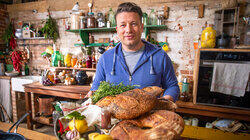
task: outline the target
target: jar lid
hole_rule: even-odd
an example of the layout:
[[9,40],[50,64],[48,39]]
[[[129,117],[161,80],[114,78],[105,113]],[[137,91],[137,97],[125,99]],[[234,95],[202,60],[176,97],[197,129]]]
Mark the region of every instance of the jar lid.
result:
[[93,12],[89,12],[88,15],[94,15],[94,13]]

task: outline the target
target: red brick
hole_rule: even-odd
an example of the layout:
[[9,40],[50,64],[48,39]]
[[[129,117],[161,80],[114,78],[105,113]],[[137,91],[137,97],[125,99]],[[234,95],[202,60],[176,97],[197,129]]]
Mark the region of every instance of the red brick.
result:
[[187,70],[180,70],[180,73],[183,74],[189,74],[189,71]]

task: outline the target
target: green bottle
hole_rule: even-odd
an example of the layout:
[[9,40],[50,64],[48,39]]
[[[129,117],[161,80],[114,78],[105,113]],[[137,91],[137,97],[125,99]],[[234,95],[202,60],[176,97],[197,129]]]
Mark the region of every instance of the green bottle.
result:
[[25,69],[24,67],[25,71],[25,75],[29,75],[29,68],[26,62],[25,65]]
[[109,20],[111,24],[111,28],[112,27],[116,26],[115,18],[115,14],[113,10],[112,9],[111,7],[108,13],[108,22]]

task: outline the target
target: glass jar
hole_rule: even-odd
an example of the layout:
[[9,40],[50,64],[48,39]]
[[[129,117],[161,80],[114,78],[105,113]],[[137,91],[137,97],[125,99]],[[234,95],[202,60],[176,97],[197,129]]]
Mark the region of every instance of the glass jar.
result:
[[103,13],[98,13],[97,16],[98,27],[101,28],[101,27],[105,27],[105,19],[103,15]]
[[214,48],[216,44],[216,32],[213,28],[211,24],[210,27],[204,28],[206,29],[202,31],[201,40],[201,47],[204,48]]
[[88,14],[87,21],[87,28],[95,28],[95,20],[94,13],[93,12],[89,12]]
[[71,24],[70,29],[74,30],[75,29],[79,29],[79,23],[80,23],[79,19],[80,21],[79,17],[79,13],[72,13],[71,18]]

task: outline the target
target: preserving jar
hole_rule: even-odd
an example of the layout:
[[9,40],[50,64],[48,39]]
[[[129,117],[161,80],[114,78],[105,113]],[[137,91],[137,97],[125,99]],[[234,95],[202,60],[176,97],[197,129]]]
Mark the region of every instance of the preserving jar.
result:
[[94,13],[93,12],[89,12],[88,14],[87,21],[87,28],[95,28],[95,20]]

